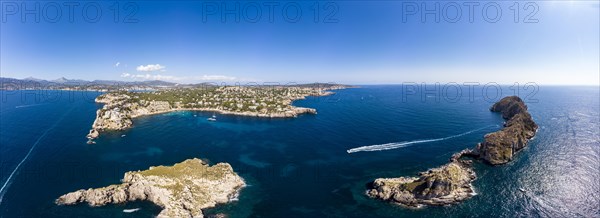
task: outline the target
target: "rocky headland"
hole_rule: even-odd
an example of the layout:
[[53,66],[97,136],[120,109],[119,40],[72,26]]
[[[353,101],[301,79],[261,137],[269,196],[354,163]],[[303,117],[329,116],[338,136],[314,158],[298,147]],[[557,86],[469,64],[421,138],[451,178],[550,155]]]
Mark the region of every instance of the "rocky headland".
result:
[[304,99],[308,96],[325,96],[333,94],[330,90],[342,89],[347,86],[330,86],[323,88],[303,87],[238,87],[192,88],[168,90],[153,92],[112,92],[100,95],[94,101],[105,105],[96,112],[96,118],[87,137],[90,143],[104,131],[113,130],[123,130],[129,128],[133,125],[133,118],[149,115],[177,111],[206,111],[224,114],[272,118],[289,118],[296,117],[301,114],[317,114],[316,110],[312,108],[297,107],[292,105],[292,101]]
[[508,163],[518,151],[524,148],[530,139],[534,137],[538,128],[537,124],[533,120],[531,116],[527,111],[527,107],[519,97],[515,96],[510,96],[503,99],[493,105],[490,109],[492,111],[501,113],[503,118],[507,119],[502,130],[485,135],[484,141],[478,144],[475,150],[475,155],[481,158],[490,164],[495,165]]
[[122,183],[94,189],[80,190],[60,196],[54,203],[61,205],[70,205],[85,202],[92,206],[101,206],[109,204],[116,204],[141,200],[149,201],[163,208],[158,217],[203,217],[202,209],[213,207],[217,204],[229,202],[232,197],[236,196],[241,188],[245,186],[244,180],[234,172],[231,166],[225,162],[210,166],[199,159],[193,158],[171,166],[156,166],[144,171],[135,171],[125,173]]
[[538,127],[527,111],[527,107],[518,96],[510,96],[502,99],[489,109],[494,112],[500,112],[506,121],[502,130],[485,135],[484,141],[478,144],[474,150],[466,149],[455,154],[450,159],[450,163],[427,171],[419,173],[418,177],[378,178],[371,184],[371,188],[367,192],[368,196],[391,202],[408,207],[419,207],[423,205],[446,205],[458,203],[475,195],[471,182],[477,178],[472,166],[472,160],[467,160],[462,157],[470,157],[483,160],[492,165],[504,164],[512,160],[515,153],[524,148],[529,140],[534,137]]

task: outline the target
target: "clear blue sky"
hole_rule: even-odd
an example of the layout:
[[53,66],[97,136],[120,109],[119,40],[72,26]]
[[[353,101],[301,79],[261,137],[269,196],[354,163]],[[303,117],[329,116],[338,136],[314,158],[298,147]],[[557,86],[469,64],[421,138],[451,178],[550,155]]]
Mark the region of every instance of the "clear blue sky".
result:
[[[240,22],[235,22],[235,15],[226,15],[226,23],[221,22],[223,5],[215,2],[183,1],[172,3],[165,1],[135,2],[138,11],[133,17],[138,22],[128,23],[122,21],[132,8],[126,8],[123,1],[120,5],[119,21],[115,23],[112,2],[99,2],[102,17],[95,23],[87,22],[82,14],[85,1],[74,7],[73,22],[69,22],[69,7],[59,4],[61,16],[56,24],[48,21],[56,17],[56,7],[40,1],[40,22],[35,22],[35,15],[22,13],[24,4],[30,9],[35,7],[35,1],[23,3],[9,4],[2,2],[2,20],[0,32],[0,72],[2,77],[55,79],[63,76],[70,79],[87,79],[133,80],[156,79],[186,83],[210,81],[241,82],[332,82],[356,84],[383,84],[409,82],[477,82],[559,84],[579,84],[596,85],[600,82],[599,56],[600,22],[598,1],[537,2],[534,6],[519,5],[519,22],[514,22],[513,2],[499,2],[503,13],[496,23],[485,21],[495,17],[493,7],[488,9],[488,18],[482,15],[484,2],[474,8],[473,23],[469,21],[469,8],[461,3],[461,19],[455,23],[448,22],[456,16],[456,8],[444,1],[440,1],[440,23],[435,22],[435,15],[426,15],[426,21],[421,23],[421,13],[411,14],[405,11],[414,5],[421,11],[424,5],[395,1],[338,1],[332,6],[320,1],[319,23],[314,22],[314,1],[302,1],[300,5],[302,16],[297,23],[287,21],[282,9],[286,1],[274,7],[273,22],[269,21],[269,7],[264,4],[269,2],[240,1]],[[538,11],[531,19],[537,19],[538,23],[524,23],[523,19],[537,7]],[[257,4],[261,11],[260,21],[254,23],[249,20],[255,17]],[[332,18],[333,23],[322,22],[326,15],[338,8]],[[95,7],[89,6],[87,16],[92,20],[95,16]],[[295,8],[289,5],[287,19],[295,17]],[[425,7],[434,8],[436,2],[426,2]],[[230,2],[226,5],[231,9],[234,3]]]

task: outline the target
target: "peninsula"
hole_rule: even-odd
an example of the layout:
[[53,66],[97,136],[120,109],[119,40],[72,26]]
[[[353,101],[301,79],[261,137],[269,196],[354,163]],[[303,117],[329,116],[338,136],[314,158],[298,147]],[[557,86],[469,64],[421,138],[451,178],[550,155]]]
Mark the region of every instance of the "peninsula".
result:
[[137,117],[161,113],[184,110],[211,111],[223,114],[230,114],[243,116],[266,117],[271,118],[294,117],[304,113],[316,114],[316,110],[311,108],[298,107],[291,105],[294,100],[304,99],[308,96],[324,96],[334,94],[330,90],[347,88],[349,86],[326,84],[320,84],[315,86],[309,85],[283,86],[209,86],[190,88],[178,88],[148,92],[119,91],[102,94],[94,100],[98,103],[103,103],[104,107],[97,111],[95,120],[87,137],[90,141],[98,137],[101,132],[109,130],[123,130],[131,127],[133,123],[132,119]]
[[478,144],[474,150],[466,149],[451,156],[450,163],[437,168],[431,169],[426,172],[419,173],[419,177],[378,178],[371,185],[371,189],[367,190],[367,196],[380,199],[409,207],[419,207],[423,205],[443,205],[454,204],[467,199],[474,195],[472,181],[476,179],[476,175],[472,168],[472,161],[463,159],[461,157],[471,157],[482,160],[492,165],[497,165],[507,163],[512,160],[515,154],[526,146],[529,140],[534,137],[538,127],[528,112],[525,104],[518,96],[510,96],[502,99],[489,109],[494,112],[500,112],[506,121],[502,130],[485,135],[483,142]]
[[226,203],[236,196],[245,183],[243,179],[235,173],[230,165],[226,163],[220,163],[210,166],[201,160],[195,158],[183,161],[172,166],[159,166],[143,171],[126,172],[121,184],[111,185],[106,187],[76,191],[61,196],[54,202],[59,205],[71,205],[83,202],[87,202],[90,206],[101,206],[109,204],[115,204],[141,200],[149,201],[163,208],[158,217],[203,217],[202,209],[213,207],[220,203]]

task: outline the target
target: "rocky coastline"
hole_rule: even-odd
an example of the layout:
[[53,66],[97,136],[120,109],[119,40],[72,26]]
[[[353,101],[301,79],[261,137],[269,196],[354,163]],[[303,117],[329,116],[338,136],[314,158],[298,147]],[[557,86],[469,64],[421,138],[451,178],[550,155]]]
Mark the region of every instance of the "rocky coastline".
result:
[[[235,111],[219,105],[214,105],[199,107],[194,103],[185,105],[180,102],[174,102],[155,100],[140,100],[133,92],[114,92],[108,93],[98,96],[95,100],[96,103],[104,104],[104,106],[96,112],[96,117],[91,129],[87,135],[88,143],[93,143],[94,139],[98,138],[101,132],[114,130],[115,131],[124,130],[133,126],[133,118],[163,113],[179,111],[196,111],[213,112],[221,114],[228,114],[232,115],[269,118],[294,118],[301,114],[317,114],[316,109],[311,108],[299,107],[291,105],[293,101],[304,99],[308,96],[326,96],[334,94],[333,92],[324,90],[334,90],[346,88],[342,86],[333,86],[326,89],[316,89],[304,88],[292,95],[285,96],[281,95],[275,96],[281,98],[277,110],[270,111],[264,110],[251,110]],[[243,93],[235,89],[234,93]]]
[[80,190],[63,195],[54,202],[59,205],[71,205],[85,202],[94,207],[140,200],[150,201],[163,208],[157,217],[204,217],[202,209],[214,207],[216,204],[227,203],[245,186],[244,180],[234,172],[231,166],[226,163],[220,163],[210,166],[201,160],[196,158],[183,161],[172,166],[156,166],[144,171],[134,171],[125,173],[122,183],[94,189]]
[[465,200],[475,195],[472,184],[476,178],[476,174],[472,166],[472,161],[462,158],[467,157],[484,160],[488,164],[495,165],[504,164],[512,160],[515,154],[526,146],[529,140],[534,137],[538,127],[531,117],[524,102],[518,96],[510,96],[502,99],[496,103],[489,109],[493,112],[499,112],[506,121],[502,130],[484,135],[484,141],[480,143],[473,149],[466,149],[452,155],[448,164],[420,173],[418,177],[380,178],[374,180],[365,194],[370,197],[379,199],[407,207],[416,208],[426,205],[432,205],[437,206],[455,204]]

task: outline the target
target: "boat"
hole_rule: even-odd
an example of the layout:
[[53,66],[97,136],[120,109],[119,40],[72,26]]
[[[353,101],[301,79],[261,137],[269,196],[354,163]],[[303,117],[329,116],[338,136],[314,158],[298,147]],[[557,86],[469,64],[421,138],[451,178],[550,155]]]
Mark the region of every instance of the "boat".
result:
[[214,114],[213,113],[212,117],[211,117],[206,120],[211,121],[216,121],[216,115]]
[[522,188],[520,188],[518,189],[522,192],[526,192],[526,190]]
[[125,137],[127,135],[122,134],[124,135],[121,135],[121,137]]
[[135,212],[141,209],[139,208],[135,208],[133,209],[124,209],[123,212],[126,213],[130,213]]
[[90,140],[87,141],[87,144],[96,144],[96,142],[90,139]]

